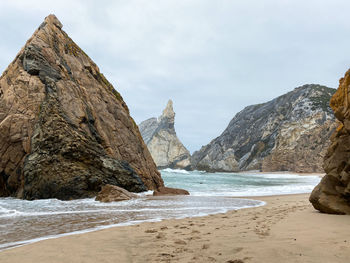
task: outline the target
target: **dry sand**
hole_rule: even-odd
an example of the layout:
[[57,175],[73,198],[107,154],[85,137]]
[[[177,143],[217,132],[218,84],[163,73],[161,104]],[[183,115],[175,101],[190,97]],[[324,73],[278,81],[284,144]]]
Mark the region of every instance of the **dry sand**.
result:
[[229,262],[239,263],[243,262],[276,263],[292,262],[343,263],[350,262],[350,216],[345,216],[321,214],[314,210],[308,201],[308,194],[253,198],[267,202],[266,206],[244,209],[210,216],[177,220],[167,220],[156,223],[145,223],[133,226],[119,227],[78,235],[73,235],[39,242],[21,247],[0,252],[0,262],[18,263],[35,262],[60,262],[113,262],[117,263],[130,262]]

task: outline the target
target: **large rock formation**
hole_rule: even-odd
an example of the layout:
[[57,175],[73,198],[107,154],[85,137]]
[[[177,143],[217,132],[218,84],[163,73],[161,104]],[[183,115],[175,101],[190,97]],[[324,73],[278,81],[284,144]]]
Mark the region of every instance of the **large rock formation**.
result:
[[62,29],[62,25],[54,15],[49,15],[38,28],[0,78],[0,196],[14,196],[27,199],[48,198],[70,199],[94,196],[100,190],[102,185],[109,184],[120,186],[130,191],[138,192],[163,186],[163,182],[148,150],[142,139],[137,126],[129,114],[128,108],[120,95],[100,72],[97,66],[68,36]]
[[341,214],[350,214],[350,106],[350,70],[346,73],[344,78],[340,79],[340,84],[338,89],[331,99],[330,104],[336,117],[341,122],[331,138],[331,144],[326,154],[324,161],[324,169],[326,174],[312,192],[310,197],[310,201],[316,209],[324,213]]
[[188,169],[190,166],[190,153],[179,140],[176,134],[174,126],[175,113],[173,110],[173,103],[170,99],[167,105],[162,114],[159,118],[151,118],[140,123],[139,126],[141,134],[156,164],[160,168],[177,168]]
[[249,106],[244,109],[235,116],[221,135],[192,155],[192,164],[194,169],[212,171],[235,171],[250,170],[273,171],[316,172],[322,172],[322,161],[329,143],[329,138],[335,127],[335,121],[328,103],[335,90],[319,85],[305,85],[266,103]]

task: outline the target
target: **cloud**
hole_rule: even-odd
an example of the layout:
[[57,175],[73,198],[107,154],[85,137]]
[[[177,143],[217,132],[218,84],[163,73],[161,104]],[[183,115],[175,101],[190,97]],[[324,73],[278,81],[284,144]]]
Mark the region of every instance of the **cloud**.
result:
[[278,0],[213,1],[205,0],[170,0],[166,1],[146,0],[112,1],[41,1],[37,0],[19,1],[14,0],[0,2],[0,33],[3,37],[1,43],[0,68],[5,69],[21,47],[48,13],[55,13],[64,25],[64,30],[90,55],[107,77],[121,93],[127,103],[136,122],[161,114],[169,98],[173,99],[176,113],[176,128],[178,135],[192,152],[221,134],[233,116],[247,105],[264,102],[289,91],[298,86],[308,83],[316,83],[336,87],[339,79],[350,65],[348,48],[350,44],[350,38],[346,37],[350,27],[348,13],[350,2],[343,0],[324,1]]

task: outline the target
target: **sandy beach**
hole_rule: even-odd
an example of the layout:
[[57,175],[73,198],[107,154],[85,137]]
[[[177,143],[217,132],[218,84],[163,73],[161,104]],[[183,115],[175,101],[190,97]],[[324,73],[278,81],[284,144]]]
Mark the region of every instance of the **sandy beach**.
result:
[[114,228],[88,233],[47,240],[0,252],[0,262],[19,262],[23,263],[30,262],[143,262],[232,262],[238,263],[245,262],[314,262],[341,263],[348,262],[350,257],[350,216],[345,216],[321,214],[314,210],[308,201],[308,194],[264,197],[253,198],[265,201],[266,205],[261,207],[244,209],[210,216],[177,220],[166,220],[155,223],[145,223],[138,225]]

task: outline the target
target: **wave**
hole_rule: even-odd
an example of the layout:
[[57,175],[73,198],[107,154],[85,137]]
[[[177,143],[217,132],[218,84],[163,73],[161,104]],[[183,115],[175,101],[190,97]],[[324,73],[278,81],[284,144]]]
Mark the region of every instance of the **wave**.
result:
[[165,219],[204,216],[249,207],[264,205],[264,202],[230,197],[255,196],[300,193],[310,192],[320,179],[317,175],[313,176],[300,176],[296,174],[288,174],[280,173],[276,174],[254,173],[249,174],[237,173],[203,173],[199,171],[189,171],[168,168],[161,171],[166,186],[185,189],[190,192],[191,196],[151,197],[152,191],[139,193],[139,198],[119,202],[105,203],[97,202],[92,198],[69,201],[63,201],[52,199],[29,201],[10,198],[0,198],[0,220],[2,224],[2,234],[4,238],[0,243],[0,250],[58,236],[77,233],[82,233],[117,226],[137,224],[143,222],[153,222]]
[[183,174],[190,174],[190,172],[182,169],[175,169],[168,168],[160,170],[162,172],[174,173]]
[[[25,240],[10,242],[0,244],[0,251],[2,251],[17,247],[20,247],[29,244],[34,243],[45,240],[63,237],[73,235],[88,233],[111,228],[116,227],[128,226],[135,225],[148,222],[159,222],[168,219],[180,219],[200,217],[216,214],[225,213],[231,210],[236,210],[246,208],[257,207],[266,205],[265,201],[260,201],[256,200],[252,202],[252,200],[244,199],[239,200],[245,200],[251,202],[250,205],[243,205],[234,207],[224,208],[226,207],[219,208],[207,207],[214,210],[210,212],[200,212],[195,215],[191,215],[191,216],[184,214],[179,215],[170,217],[158,216],[151,218],[140,220],[131,220],[124,222],[117,223],[105,225],[100,225],[93,227],[80,230],[77,230],[65,233],[48,235],[42,236],[37,238],[33,238]],[[194,208],[187,208],[184,210],[191,210]],[[172,208],[168,210],[173,210]]]
[[300,179],[301,177],[304,178],[317,178],[320,176],[318,175],[305,175],[294,173],[253,173],[246,172],[242,173],[237,173],[240,175],[248,175],[252,177],[264,178],[269,179]]
[[[74,234],[84,233],[117,226],[124,226],[137,224],[145,222],[155,222],[167,219],[177,219],[195,217],[228,212],[226,211],[264,205],[265,203],[257,200],[235,199],[224,197],[219,197],[172,196],[174,197],[154,198],[140,198],[132,201],[110,203],[103,208],[100,203],[90,199],[86,199],[70,201],[48,200],[37,200],[29,202],[22,200],[14,199],[0,200],[0,203],[7,203],[8,207],[15,206],[18,211],[17,218],[7,215],[0,219],[3,223],[3,233],[4,239],[0,241],[0,251],[47,239]],[[9,210],[0,206],[4,212]],[[126,202],[129,202],[129,207],[125,207]]]

